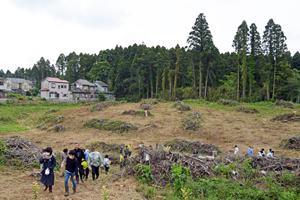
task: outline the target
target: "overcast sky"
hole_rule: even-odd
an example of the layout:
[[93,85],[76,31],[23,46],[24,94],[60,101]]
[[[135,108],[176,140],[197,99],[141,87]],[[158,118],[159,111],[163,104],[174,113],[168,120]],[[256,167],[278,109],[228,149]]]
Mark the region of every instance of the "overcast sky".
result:
[[18,67],[31,68],[36,61],[43,57],[54,64],[60,53],[68,54],[73,51],[77,53],[97,53],[101,50],[114,48],[117,44],[126,47],[135,43],[140,44],[144,41],[147,46],[154,46],[158,45],[170,48],[176,45],[185,46],[188,35],[199,13],[204,13],[208,21],[215,45],[219,48],[220,52],[233,51],[232,41],[238,27],[245,19],[248,25],[255,22],[262,37],[265,26],[270,18],[274,19],[275,23],[280,24],[287,38],[287,45],[292,54],[300,50],[300,15],[299,11],[300,5],[300,0],[254,0],[250,1],[242,0],[159,0],[144,1],[140,0],[63,0],[0,0],[0,23],[1,27],[0,38],[0,69],[14,71]]

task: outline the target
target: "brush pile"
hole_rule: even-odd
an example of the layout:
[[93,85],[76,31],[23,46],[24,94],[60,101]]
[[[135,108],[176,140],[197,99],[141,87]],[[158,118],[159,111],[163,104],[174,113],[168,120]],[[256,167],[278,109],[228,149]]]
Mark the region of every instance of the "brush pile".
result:
[[289,149],[300,150],[300,136],[293,136],[288,139],[282,140],[282,143],[281,141],[280,146],[285,147]]
[[130,164],[126,170],[126,175],[130,176],[137,175],[142,175],[141,169],[133,166],[139,163],[142,165],[150,165],[150,168],[153,170],[151,174],[153,175],[155,184],[164,187],[169,183],[173,183],[172,176],[171,171],[170,171],[172,164],[182,164],[182,166],[188,168],[190,171],[192,176],[195,177],[207,175],[211,174],[211,166],[213,165],[213,161],[203,161],[197,158],[179,153],[175,152],[173,153],[169,153],[158,151],[152,150],[147,147],[143,146],[138,150],[137,155]]
[[59,132],[64,131],[70,127],[65,127],[60,124],[58,124],[56,125],[51,129],[55,131],[55,132]]
[[198,131],[200,128],[200,123],[202,120],[203,122],[202,117],[198,112],[194,111],[191,111],[193,112],[189,114],[184,121],[184,130],[189,130]]
[[51,122],[52,123],[59,123],[63,122],[64,118],[63,116],[56,116],[50,115],[46,115],[40,118],[42,122],[46,123],[50,122],[49,123]]
[[294,122],[299,122],[300,120],[300,115],[299,115],[295,113],[286,113],[288,114],[283,114],[279,115],[276,117],[272,119],[272,121],[276,121],[289,122],[289,121],[293,122],[296,121]]
[[190,111],[191,110],[190,106],[181,101],[177,101],[179,102],[175,102],[173,105],[175,108],[181,111]]
[[[300,158],[279,157],[266,157],[256,156],[252,156],[251,155],[250,160],[252,163],[252,167],[255,168],[259,167],[260,170],[276,171],[280,171],[287,170],[291,172],[292,173],[297,170],[299,169],[300,162]],[[215,163],[219,165],[227,165],[232,163],[236,163],[237,164],[243,162],[250,157],[246,156],[248,155],[242,156],[238,156],[231,154],[221,154],[215,159]]]
[[97,129],[110,131],[119,132],[121,133],[126,131],[133,130],[137,130],[138,128],[138,127],[129,123],[118,120],[107,119],[93,118],[91,119],[86,121],[84,125],[84,127],[96,128]]
[[123,101],[117,102],[119,101],[104,101],[106,102],[102,102],[95,105],[91,110],[91,112],[96,111],[102,111],[108,107],[111,106],[118,106],[116,105],[127,103]]
[[283,100],[280,100],[276,102],[275,105],[278,106],[284,107],[287,108],[296,108],[295,104],[294,104],[291,102],[287,102]]
[[148,100],[143,100],[140,104],[140,108],[144,110],[151,110],[155,107],[153,106],[156,105],[160,102],[158,100],[152,99],[146,99]]
[[170,146],[172,150],[176,150],[179,151],[183,150],[184,152],[188,152],[192,153],[194,150],[195,148],[201,154],[212,155],[213,151],[220,152],[220,149],[213,144],[206,144],[202,143],[199,141],[190,141],[178,139],[173,139],[175,140],[169,141],[164,143],[164,146]]
[[34,163],[37,163],[40,158],[42,154],[42,148],[38,147],[31,142],[24,139],[19,136],[15,136],[5,140],[6,150],[7,151],[6,158],[9,159],[16,159],[24,163],[24,166],[29,166]]
[[[91,144],[91,147],[95,147],[97,151],[97,148],[99,152],[112,152],[119,153],[119,151],[123,145],[124,149],[125,147],[125,145],[123,144],[110,143],[102,142],[98,142],[100,143],[95,143]],[[98,149],[99,148],[101,149]]]
[[237,104],[237,102],[230,100],[220,99],[217,103],[217,104],[221,104],[231,106],[236,106]]
[[253,113],[251,114],[255,113],[259,113],[257,112],[259,111],[254,108],[251,108],[243,106],[239,106],[241,107],[237,107],[237,111],[242,112],[249,113]]
[[[141,111],[131,110],[126,111],[126,109],[122,114],[122,115],[126,115],[141,116],[146,116],[145,111]],[[149,111],[147,111],[147,115],[149,116],[153,116],[153,114]]]

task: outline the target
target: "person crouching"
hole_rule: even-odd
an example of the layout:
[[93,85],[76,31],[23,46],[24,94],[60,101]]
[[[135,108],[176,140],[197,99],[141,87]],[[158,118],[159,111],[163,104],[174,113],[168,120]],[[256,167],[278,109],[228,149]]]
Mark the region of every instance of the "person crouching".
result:
[[69,158],[68,156],[66,160],[66,164],[65,181],[64,179],[65,185],[65,192],[66,192],[64,196],[69,196],[69,189],[68,182],[70,175],[73,185],[73,194],[77,193],[76,192],[76,175],[78,172],[78,161],[75,157],[75,153],[76,154],[74,150],[71,150],[69,153]]

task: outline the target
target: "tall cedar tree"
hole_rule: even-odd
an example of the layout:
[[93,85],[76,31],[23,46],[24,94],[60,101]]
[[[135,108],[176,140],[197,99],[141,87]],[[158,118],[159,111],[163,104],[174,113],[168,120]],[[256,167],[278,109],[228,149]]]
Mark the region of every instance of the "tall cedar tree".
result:
[[[198,56],[203,53],[211,51],[214,47],[213,38],[211,33],[209,29],[208,23],[207,23],[205,15],[201,12],[196,19],[194,26],[193,25],[192,30],[189,34],[189,38],[188,36],[187,42],[189,45],[189,47],[196,50]],[[203,58],[203,56],[199,56],[202,57],[199,63],[200,68],[199,73],[200,80],[199,83],[199,96],[201,99],[202,95],[202,68],[201,61]],[[207,68],[207,74],[209,71],[209,62],[204,63],[203,61],[202,64],[206,64]]]

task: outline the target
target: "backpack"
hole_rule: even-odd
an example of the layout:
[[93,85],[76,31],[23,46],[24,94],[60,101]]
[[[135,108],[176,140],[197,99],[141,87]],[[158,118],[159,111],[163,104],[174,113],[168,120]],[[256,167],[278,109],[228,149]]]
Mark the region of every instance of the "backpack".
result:
[[82,165],[84,170],[88,168],[88,162],[84,159],[82,159],[81,165]]

